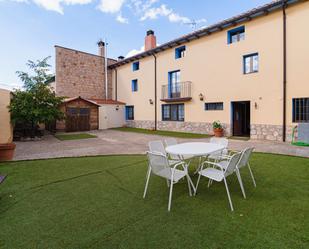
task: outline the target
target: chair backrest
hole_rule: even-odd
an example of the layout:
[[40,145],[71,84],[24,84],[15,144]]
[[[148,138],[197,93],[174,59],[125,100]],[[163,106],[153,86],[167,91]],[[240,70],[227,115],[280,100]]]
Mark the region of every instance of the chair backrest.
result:
[[158,175],[159,172],[165,169],[169,169],[170,175],[171,173],[171,169],[168,162],[167,156],[164,155],[160,153],[154,152],[147,152],[147,156],[149,161],[149,166],[151,167],[152,173]]
[[155,152],[160,153],[164,155],[166,155],[166,152],[162,141],[158,140],[159,141],[150,141],[148,145],[149,145],[149,148],[150,152]]
[[225,147],[226,149],[228,146],[228,140],[227,138],[215,137],[211,137],[210,139],[210,143],[220,144],[221,145]]
[[237,153],[232,156],[228,163],[228,165],[224,173],[225,176],[227,176],[231,174],[235,171],[236,167],[237,166],[239,161],[242,154],[241,152],[239,153]]
[[174,138],[166,138],[165,141],[165,145],[168,146],[176,145],[177,144],[177,140]]
[[252,148],[248,148],[244,149],[241,153],[242,154],[238,164],[237,167],[240,168],[246,166],[248,163],[251,155],[254,149],[253,146]]

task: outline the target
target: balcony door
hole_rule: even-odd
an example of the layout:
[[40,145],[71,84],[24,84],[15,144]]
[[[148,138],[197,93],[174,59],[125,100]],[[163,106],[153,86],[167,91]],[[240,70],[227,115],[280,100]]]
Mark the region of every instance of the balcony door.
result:
[[181,96],[180,76],[180,70],[175,71],[169,72],[169,76],[168,74],[169,79],[168,90],[169,94],[169,98],[180,98]]

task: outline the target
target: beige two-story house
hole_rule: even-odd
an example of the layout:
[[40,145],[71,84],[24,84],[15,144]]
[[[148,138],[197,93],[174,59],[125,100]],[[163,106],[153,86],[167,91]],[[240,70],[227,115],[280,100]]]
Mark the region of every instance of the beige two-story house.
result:
[[282,141],[290,140],[293,126],[301,122],[309,122],[309,31],[308,27],[309,19],[309,1],[285,0],[287,1],[275,1],[166,43],[156,47],[154,31],[148,31],[145,42],[145,51],[132,57],[123,59],[109,66],[112,73],[113,98],[126,103],[126,112],[127,126],[202,133],[212,133],[212,121],[220,120],[224,125],[226,135],[243,136],[249,136],[254,139],[262,139]]

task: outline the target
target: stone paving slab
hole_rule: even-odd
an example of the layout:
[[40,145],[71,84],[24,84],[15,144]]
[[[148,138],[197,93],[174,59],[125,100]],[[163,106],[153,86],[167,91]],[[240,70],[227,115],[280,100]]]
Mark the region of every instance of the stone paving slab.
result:
[[[61,141],[51,135],[44,136],[44,138],[40,141],[16,142],[16,150],[14,160],[46,159],[50,158],[73,157],[103,155],[124,154],[144,154],[148,148],[148,142],[154,140],[162,140],[166,137],[155,135],[149,135],[138,133],[126,132],[111,130],[103,130],[87,132],[98,136],[96,138],[77,140]],[[286,143],[254,140],[244,141],[229,139],[229,149],[240,150],[251,146],[255,147],[255,151],[296,156],[309,157],[309,147],[299,147]],[[210,141],[206,138],[201,139],[176,139],[180,142],[199,141]]]

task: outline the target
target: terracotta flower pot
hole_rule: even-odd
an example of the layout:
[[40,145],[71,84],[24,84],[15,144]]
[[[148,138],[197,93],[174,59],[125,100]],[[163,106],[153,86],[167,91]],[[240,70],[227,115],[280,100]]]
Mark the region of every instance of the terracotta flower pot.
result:
[[0,144],[0,161],[8,161],[13,159],[14,153],[16,146],[16,144],[12,143],[8,143],[6,144]]
[[223,135],[223,129],[219,128],[214,128],[216,129],[213,129],[215,137],[222,137]]

